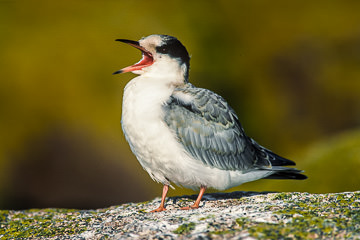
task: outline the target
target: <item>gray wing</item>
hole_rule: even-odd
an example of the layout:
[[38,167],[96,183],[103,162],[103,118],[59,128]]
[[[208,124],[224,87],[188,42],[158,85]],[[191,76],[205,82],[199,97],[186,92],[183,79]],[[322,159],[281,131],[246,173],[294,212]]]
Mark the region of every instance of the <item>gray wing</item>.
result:
[[234,111],[222,97],[208,90],[194,87],[189,83],[185,87],[175,89],[169,100],[163,106],[164,116],[164,120],[169,127],[176,135],[180,143],[184,146],[185,150],[189,153],[196,159],[207,165],[221,169],[228,170],[250,170],[255,168],[262,169],[267,169],[271,168],[270,158],[274,158],[270,151],[262,147],[245,135],[244,131]]

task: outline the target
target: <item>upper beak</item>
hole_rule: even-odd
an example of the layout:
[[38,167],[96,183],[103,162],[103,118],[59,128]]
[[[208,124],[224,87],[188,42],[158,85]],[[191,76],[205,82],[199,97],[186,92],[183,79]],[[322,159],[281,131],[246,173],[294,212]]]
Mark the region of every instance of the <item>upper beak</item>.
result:
[[130,72],[138,70],[140,70],[145,67],[152,65],[154,60],[152,55],[150,52],[140,45],[138,41],[129,40],[125,39],[116,39],[116,41],[119,41],[130,45],[138,49],[142,52],[142,59],[137,63],[131,66],[127,67],[124,68],[113,73],[113,74],[117,74],[121,73]]

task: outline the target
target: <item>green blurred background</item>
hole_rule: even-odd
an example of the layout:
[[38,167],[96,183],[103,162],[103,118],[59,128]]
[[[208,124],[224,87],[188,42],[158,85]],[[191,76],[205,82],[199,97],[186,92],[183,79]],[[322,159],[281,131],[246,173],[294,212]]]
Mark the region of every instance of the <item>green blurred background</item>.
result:
[[[112,72],[136,62],[140,59],[139,51],[113,40],[117,38],[137,39],[155,33],[177,36],[192,54],[190,81],[198,86],[210,89],[224,96],[236,111],[248,135],[275,152],[297,162],[297,167],[306,171],[310,179],[303,181],[261,180],[227,190],[333,192],[360,190],[360,1],[268,1],[264,0],[244,1],[89,1],[32,1],[0,0],[0,209],[9,208],[15,209],[41,207],[98,208],[130,201],[144,201],[160,195],[162,186],[153,182],[131,153],[122,133],[120,123],[122,94],[125,84],[136,75],[130,73],[113,76]],[[169,191],[169,196],[195,193],[190,190],[178,187]]]

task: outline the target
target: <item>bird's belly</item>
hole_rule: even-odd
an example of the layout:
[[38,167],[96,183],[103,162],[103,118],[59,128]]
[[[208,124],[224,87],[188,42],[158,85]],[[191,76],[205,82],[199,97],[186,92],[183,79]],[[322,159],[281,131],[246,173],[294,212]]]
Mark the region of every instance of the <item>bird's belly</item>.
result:
[[223,170],[205,165],[199,160],[195,159],[189,154],[185,150],[175,137],[166,124],[159,119],[156,121],[148,120],[149,116],[131,115],[123,114],[122,123],[122,127],[128,142],[133,152],[142,166],[154,180],[163,184],[170,184],[170,182],[192,189],[196,189],[203,185],[213,189],[224,190],[239,185],[243,183],[263,178],[270,173],[262,171],[245,173],[238,171]]
[[142,166],[154,180],[163,184],[170,184],[170,182],[192,189],[197,189],[201,186],[223,190],[239,185],[243,183],[256,180],[264,177],[265,172],[252,172],[244,174],[240,171],[231,171],[223,170],[205,165],[199,160],[195,159],[189,154],[185,150],[165,124],[159,124],[140,121],[138,125],[133,125],[134,121],[129,121],[133,124],[127,124],[128,120],[123,117],[122,124],[126,138],[130,145],[133,152]]
[[[175,182],[177,174],[184,175],[184,168],[187,168],[181,164],[182,160],[186,155],[182,148],[166,125],[160,121],[156,122],[148,122],[145,117],[141,118],[135,122],[123,117],[122,122],[122,126],[127,140],[133,152],[142,166],[149,174],[153,179],[164,184],[170,184],[170,181]],[[175,183],[181,184],[181,180]]]

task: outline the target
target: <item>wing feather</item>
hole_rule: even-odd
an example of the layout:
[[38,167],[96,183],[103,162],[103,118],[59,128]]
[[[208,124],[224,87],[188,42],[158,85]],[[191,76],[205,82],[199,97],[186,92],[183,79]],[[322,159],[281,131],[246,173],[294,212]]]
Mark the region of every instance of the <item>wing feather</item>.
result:
[[232,109],[222,97],[208,90],[193,87],[190,83],[184,87],[176,89],[168,101],[163,106],[165,123],[173,130],[178,140],[193,157],[207,165],[226,170],[245,170],[271,165],[269,160],[259,161],[251,139],[246,136],[239,122],[235,113]]
[[[163,106],[163,120],[173,132],[186,151],[195,159],[209,166],[225,170],[233,170],[250,171],[254,169],[275,170],[270,167],[274,166],[295,165],[293,161],[281,157],[260,145],[252,139],[246,136],[242,127],[234,111],[222,97],[206,89],[197,88],[189,83],[182,87],[176,88],[168,101]],[[277,177],[285,177],[284,173],[283,175]]]

